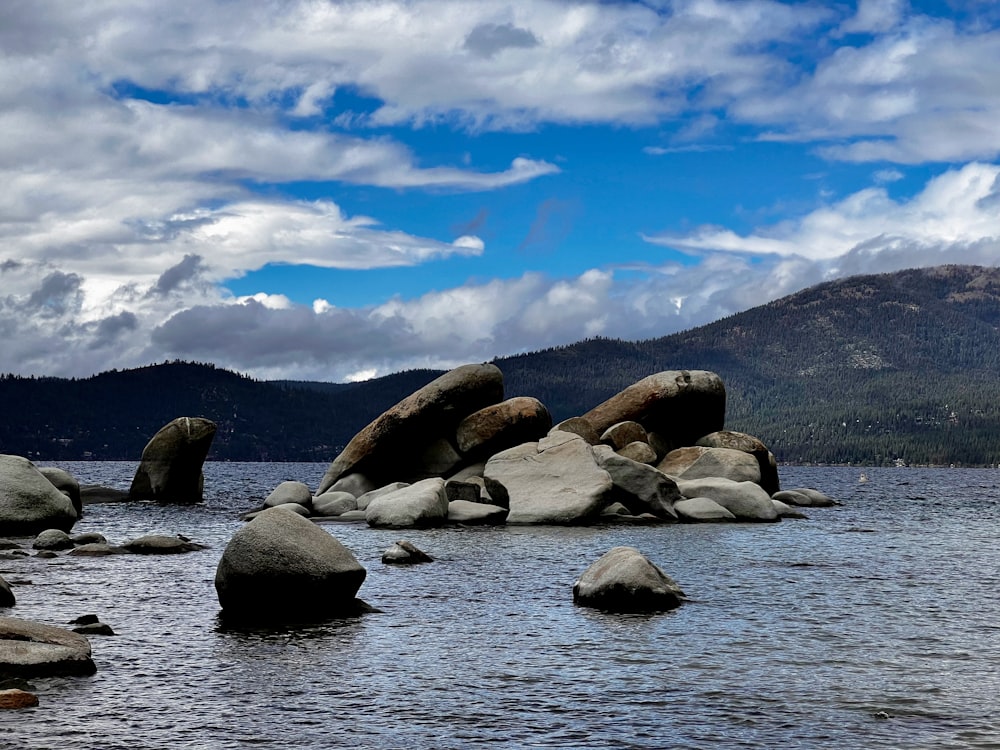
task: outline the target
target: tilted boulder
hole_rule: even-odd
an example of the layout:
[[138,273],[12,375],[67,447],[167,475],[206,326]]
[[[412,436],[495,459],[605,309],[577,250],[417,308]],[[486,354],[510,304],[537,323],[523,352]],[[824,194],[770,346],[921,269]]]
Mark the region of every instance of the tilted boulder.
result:
[[738,520],[770,522],[781,520],[769,495],[756,483],[747,481],[737,482],[722,478],[705,478],[701,479],[678,481],[678,488],[686,498],[706,497],[714,501],[734,515]]
[[295,513],[276,507],[263,512],[235,533],[224,550],[216,571],[215,584],[219,601],[225,615],[249,620],[290,619],[352,613],[359,609],[355,597],[366,576],[366,571],[348,549],[320,527]]
[[626,445],[617,451],[619,455],[637,462],[653,466],[657,459],[657,452],[647,443],[639,441],[635,441]]
[[649,612],[670,610],[679,606],[685,599],[684,593],[674,580],[634,547],[620,546],[612,549],[591,565],[573,585],[573,596],[575,604],[615,612]]
[[435,526],[444,523],[448,516],[448,502],[444,480],[440,478],[428,478],[392,492],[381,495],[371,501],[366,508],[366,520],[371,527],[382,527],[401,528]]
[[673,503],[683,498],[674,480],[649,465],[634,461],[618,454],[609,446],[596,446],[593,450],[599,466],[610,474],[614,487],[613,498],[625,505],[632,514],[637,515],[649,513],[663,520],[676,521],[677,516],[673,508]]
[[216,431],[216,424],[208,419],[197,417],[180,417],[167,424],[156,433],[143,450],[141,460],[129,490],[129,500],[151,500],[174,503],[196,503],[203,499],[203,478],[202,469]]
[[609,473],[598,466],[591,446],[577,434],[554,431],[540,443],[528,443],[496,454],[487,462],[484,473],[487,488],[495,503],[509,508],[507,524],[578,524],[592,522],[609,502],[613,485]]
[[318,487],[317,494],[321,494],[332,487],[340,477],[353,472],[359,472],[369,478],[376,486],[407,479],[423,471],[413,449],[413,445],[424,445],[435,438],[452,436],[459,422],[473,412],[503,400],[503,378],[499,368],[492,364],[463,365],[442,375],[383,413],[354,436],[345,448],[331,463]]
[[760,484],[760,468],[757,459],[749,454],[735,449],[702,447],[686,447],[672,450],[657,464],[657,468],[664,473],[677,478],[687,480],[717,477],[738,481],[748,481]]
[[726,398],[723,382],[715,373],[697,370],[661,372],[651,375],[631,385],[611,398],[582,415],[600,434],[617,423],[627,421],[639,422],[648,432],[656,432],[658,437],[672,448],[690,445],[703,435],[721,430],[724,422]]
[[484,457],[517,445],[541,439],[552,427],[551,414],[541,402],[531,397],[515,397],[479,410],[465,418],[457,427],[456,438],[458,449],[468,458]]
[[0,617],[0,676],[37,677],[71,675],[90,675],[97,671],[91,656],[91,647],[87,638],[70,630],[40,623],[8,617]]
[[780,490],[780,485],[777,462],[776,458],[759,438],[744,433],[728,430],[721,430],[701,437],[694,445],[703,447],[724,448],[739,450],[754,456],[758,462],[760,471],[760,485],[771,495]]
[[384,564],[410,565],[433,562],[433,558],[407,540],[401,540],[396,542],[384,551],[381,559]]
[[70,498],[58,489],[27,458],[11,455],[0,455],[0,535],[19,536],[29,536],[51,528],[69,531],[79,517]]

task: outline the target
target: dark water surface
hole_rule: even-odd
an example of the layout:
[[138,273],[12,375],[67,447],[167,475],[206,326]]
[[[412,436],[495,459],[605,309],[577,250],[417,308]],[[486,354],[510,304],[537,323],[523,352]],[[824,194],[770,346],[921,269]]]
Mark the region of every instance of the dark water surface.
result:
[[[533,527],[383,531],[360,525],[325,525],[369,570],[359,595],[384,612],[297,629],[243,632],[221,629],[213,580],[218,557],[240,522],[235,519],[286,478],[317,485],[325,464],[207,464],[205,505],[190,509],[134,504],[90,506],[74,532],[98,531],[117,544],[148,532],[181,533],[210,545],[209,550],[178,556],[0,560],[0,573],[15,589],[19,605],[5,614],[57,624],[93,612],[117,631],[117,637],[92,637],[96,676],[33,680],[41,707],[5,714],[0,725],[0,747],[36,750],[147,748],[537,748],[1000,748],[1000,470],[868,469],[869,482],[860,484],[858,469],[783,467],[782,486],[817,486],[846,502],[843,507],[808,510],[809,520],[762,524],[571,528]],[[652,616],[611,615],[573,606],[571,588],[576,577],[601,554],[617,544],[633,544],[673,576],[693,600],[674,612]],[[83,482],[128,487],[135,463],[62,464]],[[433,564],[406,568],[381,565],[381,551],[404,537],[437,558]]]

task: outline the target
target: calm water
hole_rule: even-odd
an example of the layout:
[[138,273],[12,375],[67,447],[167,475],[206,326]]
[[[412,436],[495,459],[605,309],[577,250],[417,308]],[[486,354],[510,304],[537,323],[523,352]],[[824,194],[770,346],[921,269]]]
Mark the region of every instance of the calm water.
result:
[[[782,468],[783,486],[815,486],[845,501],[844,507],[809,510],[810,520],[761,525],[377,531],[361,525],[325,525],[369,570],[359,595],[385,612],[297,630],[238,632],[220,628],[213,579],[218,556],[240,523],[234,519],[286,478],[317,485],[324,464],[211,464],[206,467],[206,504],[196,508],[166,508],[143,504],[91,506],[75,531],[99,531],[116,544],[148,532],[181,533],[212,546],[209,550],[176,557],[125,557],[0,561],[0,574],[14,585],[19,602],[12,615],[57,624],[94,612],[119,635],[91,638],[98,672],[94,677],[35,679],[42,706],[3,716],[0,747],[39,749],[311,747],[391,748],[544,747],[579,748],[1000,748],[1000,603],[996,595],[1000,556],[1000,470],[868,469],[869,483],[858,484],[859,469]],[[674,577],[694,601],[669,614],[619,617],[573,606],[571,583],[596,558],[619,543],[635,545]],[[127,488],[135,463],[65,464],[80,480]],[[380,564],[381,551],[403,537],[438,558],[434,564],[401,569]]]

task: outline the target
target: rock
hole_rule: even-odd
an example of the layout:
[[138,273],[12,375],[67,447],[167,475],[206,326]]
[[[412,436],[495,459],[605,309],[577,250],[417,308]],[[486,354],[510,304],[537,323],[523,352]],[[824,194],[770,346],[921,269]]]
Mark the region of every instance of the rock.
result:
[[347,492],[358,498],[378,488],[377,484],[365,475],[355,472],[345,475],[341,477],[328,488],[316,493],[321,494],[330,491],[336,491]]
[[646,464],[637,462],[615,453],[612,447],[604,445],[594,447],[593,452],[599,466],[609,473],[614,486],[613,497],[622,503],[635,515],[649,513],[663,520],[676,521],[677,517],[672,504],[683,498],[675,481],[656,469]]
[[640,423],[648,432],[655,432],[672,448],[690,445],[703,435],[722,429],[725,413],[726,396],[723,382],[714,372],[689,370],[660,372],[640,380],[583,415],[600,434],[618,422],[633,421]]
[[440,525],[448,519],[448,502],[445,490],[445,481],[440,478],[430,478],[386,494],[381,495],[370,502],[366,510],[366,520],[371,527],[405,528]]
[[104,556],[116,554],[123,554],[127,552],[120,547],[110,545],[107,543],[88,543],[76,547],[68,552],[67,555],[74,556]]
[[116,634],[110,626],[104,623],[97,622],[79,625],[71,629],[73,632],[89,636],[97,635],[102,636],[115,636]]
[[617,501],[613,502],[601,511],[602,518],[607,516],[624,515],[631,515],[631,511],[622,503]]
[[492,364],[463,365],[441,376],[393,406],[356,434],[340,454],[334,459],[320,483],[317,495],[329,490],[340,477],[353,472],[360,472],[371,478],[377,485],[399,480],[414,474],[415,466],[406,464],[404,458],[414,456],[413,446],[424,444],[440,437],[452,437],[459,422],[471,413],[503,400],[503,379],[499,368]]
[[779,491],[772,496],[778,500],[790,505],[809,507],[828,507],[841,504],[833,498],[818,490],[811,488],[795,488],[789,490]]
[[0,550],[14,550],[21,549],[21,545],[13,540],[5,539],[0,539]]
[[82,505],[122,502],[130,500],[128,491],[96,485],[82,485],[80,489]]
[[648,443],[636,441],[626,445],[618,451],[619,455],[637,462],[649,465],[655,464],[657,460],[657,453]]
[[405,540],[400,540],[384,551],[381,559],[384,564],[400,564],[404,565],[425,563],[432,562],[433,558],[418,548],[410,542]]
[[62,628],[29,621],[0,616],[0,675],[7,676],[35,677],[65,675],[89,675],[97,671],[92,660],[90,643],[84,636]]
[[220,603],[226,616],[247,620],[290,619],[320,617],[358,612],[355,595],[366,577],[366,572],[352,553],[337,540],[317,525],[295,514],[274,508],[263,511],[258,517],[235,532],[223,553],[216,572],[215,585]]
[[445,481],[445,491],[449,503],[461,501],[476,503],[481,501],[482,486],[477,483],[450,479]]
[[58,529],[48,529],[39,533],[32,545],[34,549],[41,550],[61,550],[71,548],[75,546],[73,541],[66,532]]
[[107,540],[103,535],[97,532],[86,532],[70,536],[73,545],[94,544],[106,544]]
[[381,496],[409,486],[409,482],[394,482],[369,491],[365,493],[357,498],[357,504],[358,510],[364,511],[373,500]]
[[338,491],[329,491],[313,498],[312,503],[313,514],[319,516],[326,517],[339,516],[345,512],[358,509],[358,500],[350,493]]
[[644,612],[665,611],[678,607],[685,599],[684,593],[672,579],[634,547],[620,546],[610,550],[589,567],[573,585],[573,596],[575,604],[615,612]]
[[15,688],[0,690],[0,709],[11,710],[34,707],[39,705],[39,699],[35,694]]
[[648,434],[641,424],[633,421],[622,421],[607,428],[600,437],[600,443],[611,446],[616,452],[633,442],[640,442],[648,445]]
[[16,602],[16,598],[7,581],[0,577],[0,607],[7,608],[15,606]]
[[758,484],[749,481],[737,482],[722,478],[704,478],[706,479],[684,480],[678,481],[678,488],[686,498],[705,497],[709,498],[725,508],[740,520],[769,522],[780,520],[770,497]]
[[446,475],[450,473],[462,463],[462,458],[449,439],[442,437],[428,442],[426,446],[420,451],[417,465],[407,478],[413,481]]
[[487,488],[497,505],[509,507],[508,524],[580,524],[595,520],[601,509],[608,504],[613,485],[609,473],[598,466],[591,446],[577,434],[552,431],[550,436],[536,444],[528,443],[496,454],[487,463],[484,474]]
[[277,485],[265,499],[263,504],[264,508],[268,508],[283,504],[292,503],[304,506],[310,506],[312,501],[312,493],[309,487],[305,483],[298,481],[283,481]]
[[744,433],[727,430],[721,430],[701,437],[694,445],[702,447],[728,448],[742,451],[751,455],[758,461],[760,473],[760,485],[771,495],[780,490],[777,462],[775,457],[760,439]]
[[596,445],[600,443],[600,434],[589,421],[582,417],[576,416],[565,420],[555,425],[551,428],[550,432],[562,432],[575,434],[581,436],[589,445]]
[[133,554],[154,555],[177,554],[206,549],[204,545],[193,542],[185,537],[154,534],[149,534],[130,541],[122,545],[122,549],[127,552]]
[[40,550],[35,553],[34,557],[41,559],[54,559],[58,557],[58,555],[55,551],[51,550]]
[[678,479],[688,480],[717,477],[740,481],[760,482],[760,465],[755,457],[742,451],[728,448],[686,447],[670,451],[656,466],[662,472]]
[[457,481],[468,481],[482,478],[485,467],[485,461],[481,461],[466,465],[449,476],[447,479]]
[[366,522],[366,511],[358,509],[359,510],[347,511],[336,517],[324,518],[316,519],[319,520],[334,520],[346,522]]
[[78,517],[82,516],[82,508],[81,489],[77,480],[68,472],[62,469],[54,467],[38,467],[40,473],[48,479],[57,489],[65,494],[70,499],[73,506],[77,513]]
[[203,479],[202,468],[216,431],[216,424],[208,419],[196,417],[179,417],[161,428],[146,445],[142,453],[140,464],[133,479],[129,492],[129,500],[149,499],[164,502],[189,504],[200,502],[203,496]]
[[96,614],[87,614],[78,617],[70,621],[69,624],[76,625],[88,625],[101,622]]
[[807,516],[796,508],[776,499],[772,498],[772,503],[780,518],[785,519],[793,519],[808,520]]
[[674,509],[681,521],[696,522],[711,522],[736,521],[736,516],[713,500],[706,497],[693,497],[677,501],[674,505]]
[[10,455],[0,455],[0,535],[21,536],[31,536],[51,527],[68,532],[79,517],[69,497],[59,490],[26,458]]
[[459,451],[467,457],[486,457],[505,449],[527,442],[536,441],[543,437],[552,426],[551,415],[541,402],[531,397],[515,397],[494,405],[490,405],[471,414],[460,422],[456,431],[456,440]]
[[505,523],[509,510],[500,506],[477,501],[457,500],[449,503],[447,522],[464,525],[499,525]]

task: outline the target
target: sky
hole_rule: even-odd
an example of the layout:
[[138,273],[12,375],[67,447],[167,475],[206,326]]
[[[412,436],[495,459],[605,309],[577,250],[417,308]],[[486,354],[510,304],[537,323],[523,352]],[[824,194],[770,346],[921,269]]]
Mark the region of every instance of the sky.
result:
[[798,2],[770,0],[522,1],[512,2],[275,0],[245,3],[228,0],[3,0],[0,20],[0,373],[75,377],[178,359],[216,364],[260,379],[358,380],[418,367],[446,368],[603,336],[636,341],[690,329],[837,277],[953,263],[1000,265],[1000,5],[989,0]]

